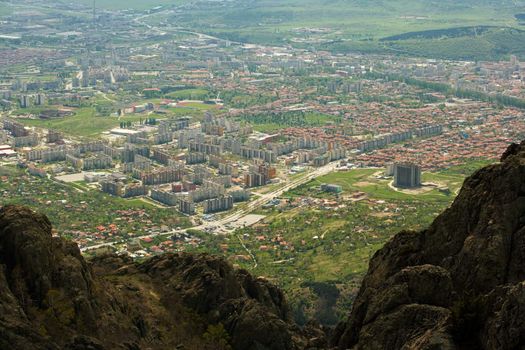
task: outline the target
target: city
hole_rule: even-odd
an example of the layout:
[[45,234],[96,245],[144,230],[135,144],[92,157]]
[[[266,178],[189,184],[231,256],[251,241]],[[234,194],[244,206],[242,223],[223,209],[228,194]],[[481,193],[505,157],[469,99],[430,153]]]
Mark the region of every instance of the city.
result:
[[[392,50],[390,41],[405,40],[389,36],[384,49],[338,51],[329,45],[358,45],[350,39],[339,39],[347,32],[314,24],[290,27],[283,43],[272,42],[282,28],[270,20],[256,24],[272,28],[267,40],[249,41],[216,24],[186,25],[191,18],[210,8],[230,9],[238,2],[212,1],[124,8],[97,6],[97,2],[35,1],[20,4],[10,1],[1,17],[0,42],[0,197],[2,204],[22,204],[46,213],[53,226],[53,235],[75,242],[85,258],[97,258],[111,252],[138,262],[175,252],[212,253],[284,288],[295,320],[305,326],[309,317],[324,325],[335,326],[356,296],[371,257],[400,230],[422,230],[455,201],[465,179],[482,167],[497,162],[510,144],[525,139],[525,56],[515,51],[489,59],[466,59],[404,54]],[[335,291],[336,297],[322,295],[323,288]]]

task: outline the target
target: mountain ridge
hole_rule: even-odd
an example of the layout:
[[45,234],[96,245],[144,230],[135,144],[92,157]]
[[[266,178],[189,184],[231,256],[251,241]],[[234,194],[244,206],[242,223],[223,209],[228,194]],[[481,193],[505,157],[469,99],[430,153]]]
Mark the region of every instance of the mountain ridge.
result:
[[0,349],[160,349],[180,347],[186,349],[229,349],[228,342],[236,349],[256,349],[261,346],[270,349],[298,349],[307,346],[306,336],[291,322],[288,306],[281,291],[264,279],[252,277],[246,270],[237,270],[224,259],[210,255],[181,253],[158,256],[139,264],[126,257],[107,255],[95,258],[88,262],[82,257],[76,244],[57,237],[51,237],[51,225],[45,216],[32,212],[28,207],[6,206],[0,210]]
[[525,305],[525,255],[523,251],[525,244],[525,143],[511,145],[501,158],[501,163],[483,168],[467,179],[452,206],[439,216],[428,229],[418,232],[402,231],[373,256],[348,320],[337,326],[332,342],[340,348],[406,348],[429,349],[434,348],[513,349],[525,346],[525,317],[516,313],[516,309]]

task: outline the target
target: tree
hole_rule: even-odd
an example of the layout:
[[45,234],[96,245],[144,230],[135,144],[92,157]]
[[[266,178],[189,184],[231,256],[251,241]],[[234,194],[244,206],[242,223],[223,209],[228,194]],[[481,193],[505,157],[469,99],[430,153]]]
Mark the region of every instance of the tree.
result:
[[209,325],[206,331],[203,335],[203,338],[206,344],[206,349],[223,350],[230,350],[232,349],[229,343],[229,335],[222,324],[220,323],[216,325]]

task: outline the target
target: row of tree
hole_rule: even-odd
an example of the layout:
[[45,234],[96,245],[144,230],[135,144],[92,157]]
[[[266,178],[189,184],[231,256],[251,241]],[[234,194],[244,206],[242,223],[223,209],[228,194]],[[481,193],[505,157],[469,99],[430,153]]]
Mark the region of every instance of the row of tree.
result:
[[396,74],[385,74],[374,72],[372,73],[367,73],[368,78],[376,78],[401,81],[407,84],[429,90],[442,93],[448,96],[452,96],[497,104],[503,106],[525,109],[525,99],[499,94],[489,94],[476,90],[456,88],[444,83],[431,82],[408,77]]
[[253,124],[275,124],[281,126],[292,127],[321,126],[327,123],[326,122],[331,120],[337,123],[341,123],[341,117],[337,116],[317,115],[308,112],[300,111],[293,111],[289,112],[262,113],[245,115],[240,118]]
[[[157,123],[157,122],[156,118],[147,118],[144,120],[140,119],[139,123],[141,124],[139,125],[156,125]],[[120,129],[129,128],[132,126],[132,122],[130,121],[123,121],[121,122],[120,123]]]

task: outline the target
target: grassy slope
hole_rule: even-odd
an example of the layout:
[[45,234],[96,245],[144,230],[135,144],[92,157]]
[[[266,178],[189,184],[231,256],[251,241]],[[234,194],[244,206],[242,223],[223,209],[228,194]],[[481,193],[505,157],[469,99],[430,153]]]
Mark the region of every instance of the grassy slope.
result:
[[[250,33],[261,35],[281,34],[294,28],[304,26],[313,27],[320,26],[341,29],[348,34],[360,36],[381,37],[410,31],[486,24],[498,26],[517,25],[514,15],[525,8],[525,1],[446,1],[404,0],[391,1],[339,0],[238,0],[231,2],[208,2],[206,8],[185,10],[181,20],[195,27],[210,27],[213,31],[250,36]],[[140,10],[149,9],[159,5],[171,5],[192,4],[197,2],[188,0],[97,0],[97,6],[113,10],[134,8]],[[91,5],[91,0],[79,0],[87,5]]]
[[238,1],[210,3],[205,7],[185,9],[182,15],[172,19],[173,24],[186,26],[236,41],[270,44],[288,44],[292,38],[310,39],[317,36],[297,33],[296,29],[301,27],[328,28],[333,32],[322,36],[323,40],[334,40],[333,44],[326,44],[323,48],[338,51],[358,51],[366,53],[401,53],[417,56],[438,57],[452,59],[482,60],[503,58],[512,53],[525,58],[525,34],[509,31],[495,30],[480,36],[464,36],[453,38],[398,40],[394,42],[378,42],[382,38],[404,33],[429,30],[488,25],[503,28],[525,28],[515,19],[515,14],[525,11],[525,1],[440,1],[406,0],[389,1],[339,0],[290,0],[284,1],[272,0]]
[[375,1],[351,0],[316,1],[312,0],[303,1],[295,0],[281,1],[271,0],[237,2],[236,6],[218,7],[210,11],[195,11],[192,16],[187,17],[192,23],[219,28],[226,27],[223,31],[241,36],[256,32],[267,35],[277,31],[281,34],[296,27],[306,26],[311,27],[321,26],[341,29],[347,34],[359,37],[370,37],[377,38],[403,32],[429,29],[486,24],[503,26],[516,24],[514,15],[519,7],[505,1],[497,5],[477,2],[431,2],[419,0]]
[[411,56],[417,56],[458,60],[490,60],[507,59],[509,54],[514,54],[521,58],[525,57],[525,27],[521,30],[514,28],[495,27],[480,35],[466,35],[454,37],[448,37],[445,35],[440,38],[409,38],[401,40],[367,41],[339,41],[321,45],[322,48],[339,52],[346,52],[350,51],[366,53],[396,53],[405,54]]
[[[388,187],[388,181],[377,179],[372,175],[380,169],[358,169],[345,172],[333,173],[310,182],[286,194],[292,198],[311,197],[318,198],[335,199],[334,195],[319,192],[319,184],[324,182],[339,183],[344,187],[343,196],[356,191],[366,192],[370,200],[354,203],[343,201],[345,208],[322,210],[316,206],[304,205],[294,209],[270,210],[266,220],[268,226],[260,230],[248,228],[238,234],[248,233],[249,237],[243,239],[245,245],[253,252],[258,262],[256,269],[251,261],[240,264],[255,274],[265,276],[273,280],[286,290],[297,320],[304,313],[310,316],[316,315],[319,321],[330,323],[334,320],[333,316],[349,308],[345,304],[351,301],[362,276],[367,271],[369,258],[394,234],[403,229],[421,229],[429,225],[432,220],[449,205],[454,198],[454,194],[446,195],[435,190],[426,194],[412,195],[397,192]],[[424,181],[433,181],[445,184],[454,192],[460,187],[465,176],[484,162],[472,161],[468,165],[436,173],[425,173],[423,177]],[[339,286],[341,297],[337,300],[338,306],[322,306],[328,299],[320,302],[325,296],[318,298],[311,295],[312,289],[307,287],[313,283],[326,287]],[[280,249],[260,250],[261,245],[276,246],[269,238],[281,236],[295,247],[294,251]],[[228,240],[229,249],[226,255],[246,254],[243,248],[239,247],[235,239]],[[266,235],[268,239],[261,241],[255,238],[259,235]],[[214,253],[222,253],[217,249]],[[214,242],[217,247],[220,242]]]

